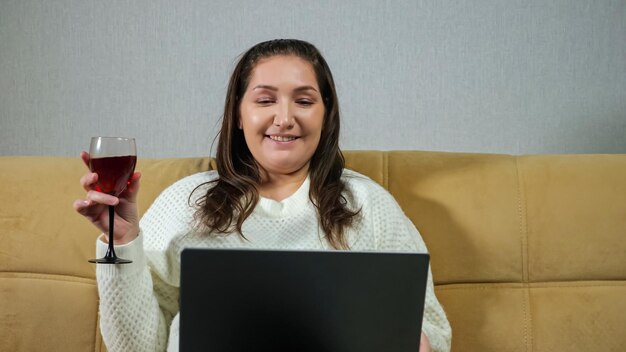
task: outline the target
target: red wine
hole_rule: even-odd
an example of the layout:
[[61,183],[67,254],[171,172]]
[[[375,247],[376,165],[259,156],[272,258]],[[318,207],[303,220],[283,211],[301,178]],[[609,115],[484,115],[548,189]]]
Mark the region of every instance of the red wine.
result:
[[133,174],[136,162],[136,156],[127,156],[122,156],[95,158],[90,160],[90,170],[98,174],[98,181],[96,187],[97,191],[117,196],[125,189],[128,184],[130,178]]

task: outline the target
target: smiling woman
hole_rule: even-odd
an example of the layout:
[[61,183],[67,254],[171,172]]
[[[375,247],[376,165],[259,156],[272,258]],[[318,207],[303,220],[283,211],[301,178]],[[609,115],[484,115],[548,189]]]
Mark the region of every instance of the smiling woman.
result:
[[317,208],[320,224],[328,242],[335,248],[348,248],[348,243],[343,231],[353,224],[359,212],[358,207],[349,207],[346,197],[349,193],[341,177],[344,167],[344,159],[339,147],[340,120],[336,90],[331,71],[325,60],[316,48],[309,43],[297,40],[275,40],[257,44],[244,54],[235,68],[229,83],[222,126],[217,149],[217,171],[220,176],[201,200],[201,209],[196,214],[202,223],[219,232],[236,232],[243,236],[242,225],[254,210],[260,196],[280,202],[295,192],[306,180],[310,180],[310,198]]
[[[102,204],[116,203],[119,220],[115,222],[114,241],[116,252],[133,261],[122,268],[97,267],[102,335],[109,351],[177,351],[179,339],[179,305],[180,253],[187,247],[269,249],[322,251],[329,250],[428,252],[420,234],[387,191],[369,178],[344,168],[344,159],[339,147],[340,122],[336,90],[330,69],[317,49],[309,43],[298,40],[274,40],[257,44],[242,56],[231,77],[226,98],[216,157],[217,170],[199,173],[180,180],[165,190],[155,201],[138,224],[137,217],[136,193],[98,199],[92,191],[97,175],[89,173],[80,180],[87,193],[86,199],[74,202],[75,209],[101,229],[107,226],[98,210]],[[451,329],[445,314],[435,295],[432,276],[429,272],[420,344],[417,335],[409,336],[417,352],[450,350]],[[134,174],[130,188],[138,189],[141,175]],[[106,244],[98,240],[97,249],[99,253],[106,250]],[[83,159],[88,160],[90,156],[83,152]]]
[[243,130],[246,143],[261,172],[262,181],[259,190],[259,195],[279,201],[294,193],[307,177],[310,161],[319,144],[324,117],[324,106],[313,67],[307,61],[295,56],[275,56],[260,61],[253,70],[249,85],[242,99],[240,107],[239,126]]

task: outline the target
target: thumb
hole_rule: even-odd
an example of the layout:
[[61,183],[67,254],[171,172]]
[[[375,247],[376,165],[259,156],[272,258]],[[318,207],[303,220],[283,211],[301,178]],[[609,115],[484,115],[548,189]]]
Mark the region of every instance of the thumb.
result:
[[128,180],[128,185],[123,194],[129,201],[134,202],[135,202],[140,186],[141,172],[134,172],[129,181]]

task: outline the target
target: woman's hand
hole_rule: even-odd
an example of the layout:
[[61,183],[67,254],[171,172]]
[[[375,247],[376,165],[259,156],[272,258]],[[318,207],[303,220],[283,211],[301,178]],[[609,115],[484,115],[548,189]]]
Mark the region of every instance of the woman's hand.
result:
[[[74,209],[86,218],[104,233],[108,233],[109,225],[109,217],[108,206],[111,205],[115,206],[114,232],[114,244],[125,244],[136,238],[139,232],[139,221],[136,200],[139,189],[139,182],[141,175],[139,172],[135,172],[131,177],[129,184],[125,190],[117,197],[96,191],[95,187],[98,179],[98,174],[89,172],[81,177],[80,182],[83,188],[87,192],[85,198],[77,200],[73,203]],[[89,167],[90,157],[88,153],[83,151],[80,156],[84,163]],[[106,242],[107,236],[103,236]]]
[[428,339],[424,332],[422,330],[420,342],[419,352],[432,352],[432,348],[431,347]]

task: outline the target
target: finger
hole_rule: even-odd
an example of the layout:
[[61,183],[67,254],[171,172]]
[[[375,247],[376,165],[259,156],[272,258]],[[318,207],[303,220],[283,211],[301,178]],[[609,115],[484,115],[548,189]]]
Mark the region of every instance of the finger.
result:
[[129,181],[129,187],[136,188],[140,187],[139,186],[139,182],[142,176],[141,172],[134,172]]
[[94,206],[98,206],[101,205],[93,202],[93,201],[86,199],[79,199],[74,201],[73,206],[75,210],[75,211],[91,220],[94,215],[93,210],[94,212]]
[[80,182],[84,190],[87,191],[94,190],[96,184],[98,180],[98,175],[95,173],[90,173],[83,175],[80,180]]
[[73,208],[79,213],[83,215],[85,215],[85,214],[89,207],[91,203],[89,200],[83,199],[78,199],[80,200],[75,200],[73,203]]
[[90,190],[87,194],[86,200],[92,201],[92,202],[100,204],[116,206],[119,202],[119,198],[116,197],[108,194],[99,192],[94,190]]
[[90,155],[86,151],[82,151],[80,154],[80,156],[84,164],[89,168],[90,160]]
[[432,351],[429,341],[425,333],[422,330],[421,335],[420,343],[419,352],[428,352]]

